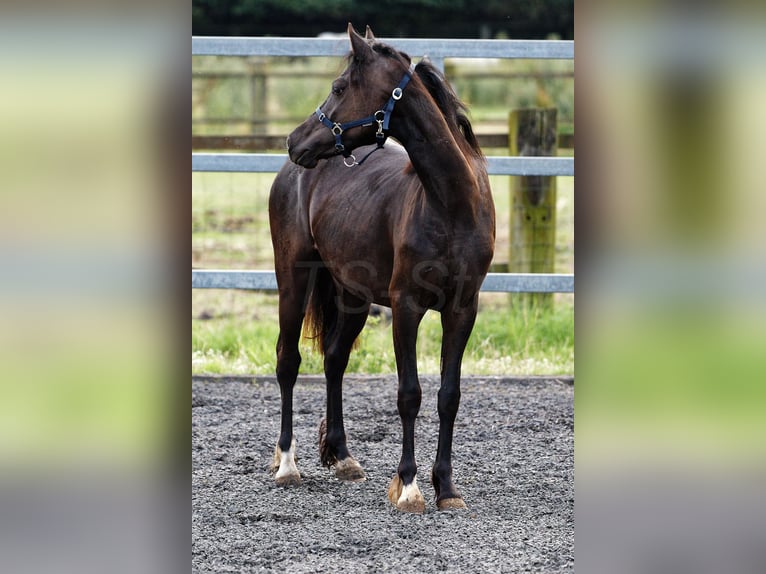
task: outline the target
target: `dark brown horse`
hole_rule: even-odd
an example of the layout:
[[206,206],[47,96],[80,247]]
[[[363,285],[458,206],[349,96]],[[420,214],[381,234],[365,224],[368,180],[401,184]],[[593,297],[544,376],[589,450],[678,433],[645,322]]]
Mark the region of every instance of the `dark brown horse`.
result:
[[[426,506],[415,479],[414,428],[422,397],[416,362],[416,341],[419,324],[427,309],[440,311],[443,330],[441,357],[441,387],[438,395],[439,441],[432,477],[438,509],[465,507],[452,478],[451,454],[454,424],[459,404],[462,355],[476,318],[479,290],[492,258],[495,234],[494,207],[483,157],[461,103],[439,71],[425,60],[412,69],[409,56],[377,41],[368,28],[364,39],[348,24],[351,49],[346,70],[333,82],[331,94],[315,113],[288,136],[289,159],[278,175],[271,190],[269,209],[279,295],[280,332],[277,347],[277,373],[282,399],[281,431],[275,455],[276,482],[280,485],[299,484],[292,427],[293,389],[301,362],[299,343],[304,316],[324,355],[327,395],[326,417],[320,426],[321,461],[344,480],[364,480],[365,474],[347,448],[342,409],[342,379],[354,342],[364,326],[371,303],[392,307],[394,347],[398,373],[398,407],[403,429],[402,458],[389,488],[388,497],[400,511],[422,512]],[[402,144],[387,141],[389,135]]]

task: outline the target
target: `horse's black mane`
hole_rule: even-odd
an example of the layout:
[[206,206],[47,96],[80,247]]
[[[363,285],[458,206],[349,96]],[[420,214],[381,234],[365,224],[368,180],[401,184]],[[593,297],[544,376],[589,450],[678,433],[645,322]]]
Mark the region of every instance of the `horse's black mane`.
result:
[[455,93],[440,70],[427,59],[423,59],[415,66],[415,72],[436,102],[452,131],[461,133],[471,149],[478,155],[482,155],[480,147],[473,131],[471,123],[467,115],[467,108]]

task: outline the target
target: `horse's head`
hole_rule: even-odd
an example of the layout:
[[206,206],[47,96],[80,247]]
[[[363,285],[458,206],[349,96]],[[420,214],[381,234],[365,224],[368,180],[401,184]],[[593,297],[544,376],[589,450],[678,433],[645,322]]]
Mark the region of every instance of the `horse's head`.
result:
[[[356,147],[376,143],[376,131],[380,135],[383,113],[375,113],[383,110],[392,97],[392,93],[408,73],[410,62],[409,56],[377,41],[368,27],[364,38],[359,35],[349,22],[348,33],[351,44],[348,67],[333,83],[331,92],[315,113],[288,135],[287,144],[290,160],[304,167],[311,168],[316,166],[319,159],[325,159],[340,153],[347,155]],[[403,92],[399,89],[399,98]],[[356,126],[357,120],[363,120]]]

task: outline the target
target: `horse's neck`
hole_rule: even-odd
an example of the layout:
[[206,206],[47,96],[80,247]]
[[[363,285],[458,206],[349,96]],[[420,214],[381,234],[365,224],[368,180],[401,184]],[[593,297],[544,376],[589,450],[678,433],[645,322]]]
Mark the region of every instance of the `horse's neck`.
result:
[[412,164],[422,183],[426,193],[435,198],[450,210],[459,212],[472,206],[479,188],[472,159],[466,157],[458,145],[443,116],[432,101],[416,107],[420,110],[425,108],[429,113],[409,113],[399,120],[396,136],[408,152]]

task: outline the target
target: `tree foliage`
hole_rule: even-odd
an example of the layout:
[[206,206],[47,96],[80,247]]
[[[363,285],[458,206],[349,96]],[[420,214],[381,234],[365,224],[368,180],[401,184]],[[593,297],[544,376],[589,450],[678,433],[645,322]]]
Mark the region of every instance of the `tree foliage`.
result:
[[343,32],[349,20],[361,31],[368,23],[380,37],[438,37],[477,38],[481,37],[544,38],[553,33],[564,39],[573,39],[573,0],[473,0],[193,0],[193,35],[315,36],[323,32]]

